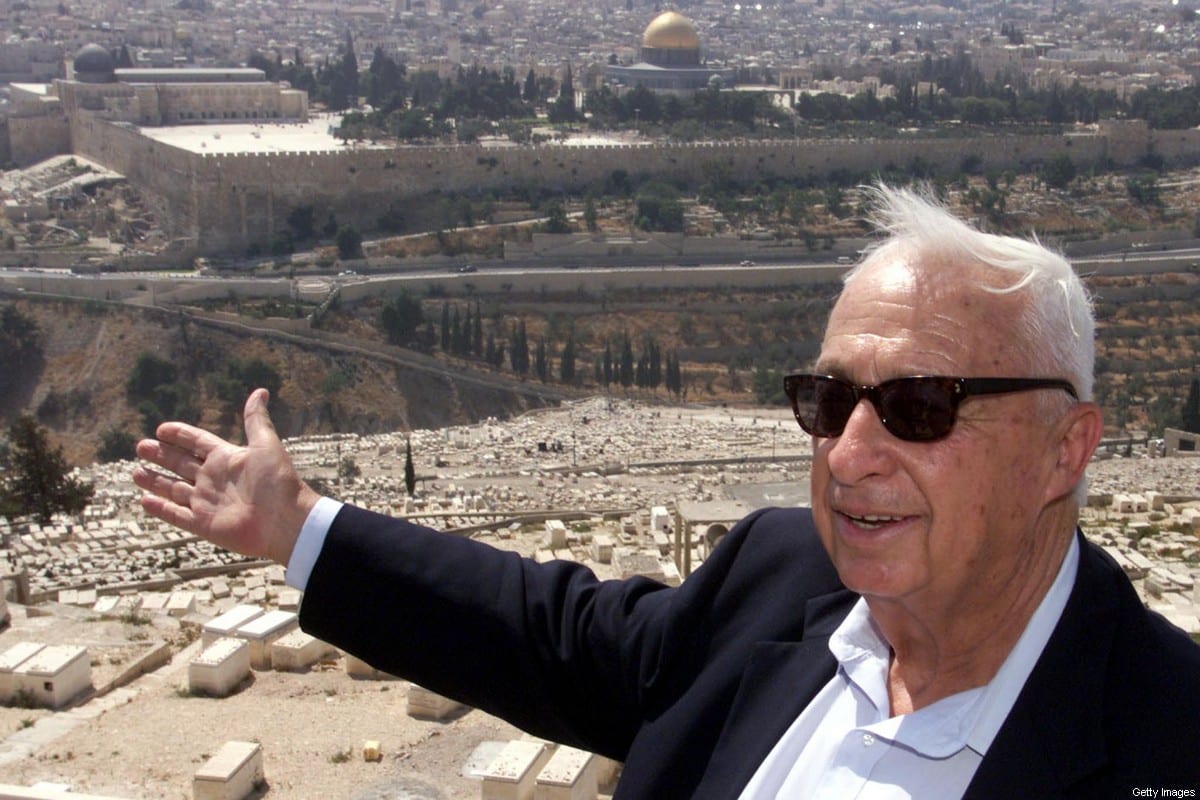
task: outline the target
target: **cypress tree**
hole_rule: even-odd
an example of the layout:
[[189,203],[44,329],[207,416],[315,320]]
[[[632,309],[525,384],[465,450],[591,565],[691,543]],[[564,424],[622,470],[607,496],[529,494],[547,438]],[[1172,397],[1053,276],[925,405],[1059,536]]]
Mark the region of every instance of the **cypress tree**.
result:
[[1200,433],[1200,379],[1193,378],[1191,382],[1188,395],[1181,413],[1183,429],[1191,433]]
[[411,439],[406,436],[406,450],[404,472],[404,479],[407,492],[410,497],[414,495],[416,483],[414,466],[411,445]]
[[444,301],[442,309],[440,335],[440,345],[443,352],[450,352],[451,342],[450,319],[450,312],[448,303]]

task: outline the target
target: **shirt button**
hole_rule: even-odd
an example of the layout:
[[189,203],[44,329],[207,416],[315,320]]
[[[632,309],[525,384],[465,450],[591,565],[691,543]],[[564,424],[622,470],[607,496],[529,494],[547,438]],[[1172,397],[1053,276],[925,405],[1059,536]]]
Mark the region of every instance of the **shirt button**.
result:
[[875,737],[869,733],[864,733],[862,740],[864,747],[871,747],[875,741]]

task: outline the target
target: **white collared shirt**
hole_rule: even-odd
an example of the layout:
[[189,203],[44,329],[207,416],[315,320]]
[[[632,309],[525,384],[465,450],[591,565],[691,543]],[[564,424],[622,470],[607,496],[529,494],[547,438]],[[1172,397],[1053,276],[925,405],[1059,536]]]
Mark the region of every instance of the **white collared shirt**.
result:
[[950,696],[912,713],[892,717],[887,686],[890,648],[873,623],[866,602],[861,598],[831,637],[828,645],[840,665],[837,672],[778,741],[740,795],[741,800],[894,800],[935,797],[944,800],[961,798],[1033,669],[1064,610],[1078,571],[1079,545],[1074,536],[1056,578],[1009,655],[989,684]]

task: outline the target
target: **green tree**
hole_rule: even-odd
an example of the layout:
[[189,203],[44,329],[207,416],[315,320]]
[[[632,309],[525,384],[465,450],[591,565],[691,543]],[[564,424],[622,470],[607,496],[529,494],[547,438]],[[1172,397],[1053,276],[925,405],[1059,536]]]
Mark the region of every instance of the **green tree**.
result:
[[132,460],[135,456],[135,450],[136,440],[134,435],[123,428],[113,427],[103,432],[101,436],[101,443],[97,450],[97,459],[102,463],[107,463],[124,460]]
[[178,372],[175,364],[148,352],[143,352],[136,361],[126,382],[127,397],[133,402],[152,399],[156,390],[161,386],[174,383],[177,379]]
[[537,89],[536,76],[532,68],[530,68],[524,80],[522,92],[522,99],[528,103],[534,103],[538,99],[537,94]]
[[471,338],[471,353],[477,357],[481,357],[484,352],[484,341],[482,325],[482,314],[480,305],[477,301],[475,308],[475,313],[472,319]]
[[1193,433],[1200,433],[1200,379],[1193,378],[1190,384],[1189,391],[1182,410],[1182,424],[1185,431]]
[[624,337],[620,358],[618,371],[619,381],[622,387],[627,389],[634,384],[634,359],[631,341],[627,333]]
[[574,121],[576,114],[573,98],[563,96],[559,96],[549,106],[547,110],[547,118],[552,123],[562,123]]
[[1126,182],[1126,189],[1129,196],[1134,202],[1143,207],[1159,207],[1162,203],[1157,173],[1147,172],[1140,175],[1128,178]]
[[1043,164],[1041,172],[1042,178],[1048,186],[1058,189],[1066,188],[1076,177],[1076,168],[1070,157],[1064,153],[1060,153],[1051,157]]
[[545,232],[555,234],[560,234],[569,232],[570,228],[566,212],[562,202],[558,200],[553,200],[548,203],[546,207],[546,212],[547,218],[544,226]]
[[143,432],[150,436],[162,420],[170,418],[192,422],[198,418],[199,412],[193,400],[193,391],[191,387],[178,381],[178,370],[173,362],[161,358],[149,352],[143,352],[138,358],[126,382],[126,392],[128,400],[135,405],[141,417]]
[[544,383],[548,381],[550,370],[549,361],[546,342],[544,337],[539,337],[538,341],[535,348],[535,373],[540,380]]
[[0,400],[5,399],[21,383],[15,378],[37,371],[43,358],[42,336],[35,319],[21,312],[15,305],[5,305],[0,312],[0,373],[4,376],[0,381]]
[[347,224],[338,228],[335,241],[339,257],[343,259],[352,259],[362,257],[362,235],[353,224]]
[[355,459],[350,456],[345,456],[340,461],[338,467],[337,474],[339,482],[351,483],[356,479],[361,476],[361,469],[357,464]]
[[566,384],[573,384],[576,374],[576,360],[574,331],[572,328],[568,333],[560,355],[560,377],[562,382]]
[[761,405],[782,405],[787,402],[783,387],[782,376],[777,372],[761,363],[756,369],[752,377],[752,388],[757,402]]
[[407,492],[410,497],[415,494],[416,480],[411,444],[411,439],[406,436],[406,447],[404,473],[404,481]]
[[314,207],[310,205],[304,205],[293,209],[287,216],[286,221],[296,240],[302,241],[313,240],[316,236]]
[[527,375],[530,369],[530,358],[525,319],[521,319],[513,328],[510,347],[510,363],[513,371],[521,375]]
[[678,190],[668,184],[660,183],[649,183],[639,191],[635,200],[636,206],[636,224],[643,229],[651,231],[678,232],[683,230],[684,213]]
[[381,325],[390,343],[396,345],[404,345],[410,342],[424,320],[420,301],[406,289],[402,289],[398,295],[385,302],[381,312]]
[[683,392],[683,384],[682,373],[679,358],[677,352],[673,352],[668,357],[667,367],[666,386],[669,392],[679,398]]
[[241,407],[246,397],[254,388],[265,387],[274,397],[278,394],[282,385],[282,379],[278,371],[268,363],[258,358],[244,359],[232,358],[226,362],[222,372],[210,377],[211,388],[220,400],[226,403],[228,411],[235,411]]
[[598,214],[594,198],[590,196],[587,196],[583,217],[587,231],[595,233],[598,229]]
[[51,448],[45,430],[38,425],[32,416],[22,415],[9,427],[8,440],[0,465],[0,514],[10,519],[19,516],[34,516],[41,524],[49,524],[56,513],[79,514],[90,502],[94,493],[94,487],[71,476],[61,447]]

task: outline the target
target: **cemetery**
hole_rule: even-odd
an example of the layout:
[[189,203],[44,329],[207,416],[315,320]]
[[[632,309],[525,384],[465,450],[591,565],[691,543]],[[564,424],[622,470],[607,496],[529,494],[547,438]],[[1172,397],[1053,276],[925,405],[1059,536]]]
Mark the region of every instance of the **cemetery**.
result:
[[[438,797],[591,800],[610,792],[620,766],[597,756],[528,737],[497,719],[385,673],[299,630],[300,593],[286,585],[284,567],[236,557],[142,515],[126,464],[92,466],[84,476],[96,484],[96,503],[78,518],[0,527],[0,566],[8,623],[0,632],[0,798],[145,800],[169,795],[218,800],[252,798],[353,797],[356,790],[408,781],[431,787]],[[303,474],[320,477],[344,500],[540,559],[572,559],[586,564],[604,579],[644,575],[674,585],[686,580],[739,517],[762,504],[806,503],[810,446],[784,410],[679,409],[597,398],[508,420],[440,430],[370,436],[330,435],[287,442]],[[1124,456],[1102,453],[1090,470],[1089,501],[1080,518],[1084,534],[1104,547],[1134,582],[1146,604],[1195,637],[1200,637],[1200,461],[1182,452],[1165,458],[1151,451]],[[404,439],[411,439],[420,482],[413,497],[404,491]],[[361,466],[362,477],[339,483],[336,468],[347,457]],[[388,634],[385,608],[378,620],[381,637]]]

